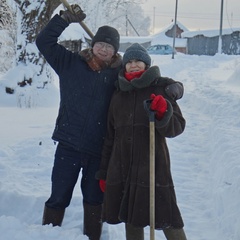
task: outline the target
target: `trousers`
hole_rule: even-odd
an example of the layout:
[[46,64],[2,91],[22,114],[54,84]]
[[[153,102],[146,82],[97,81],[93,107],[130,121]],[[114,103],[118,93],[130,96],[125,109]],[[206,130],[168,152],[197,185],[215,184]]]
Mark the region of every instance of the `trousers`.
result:
[[90,154],[80,152],[74,149],[59,143],[56,150],[54,162],[51,179],[52,181],[52,186],[50,198],[46,201],[45,205],[50,208],[60,209],[64,209],[69,206],[70,202],[72,198],[73,191],[78,179],[80,172],[82,173],[80,186],[83,198],[83,202],[87,203],[91,205],[99,205],[103,203],[103,194],[99,186],[99,182],[95,179],[95,175],[99,168],[100,162],[100,158]]

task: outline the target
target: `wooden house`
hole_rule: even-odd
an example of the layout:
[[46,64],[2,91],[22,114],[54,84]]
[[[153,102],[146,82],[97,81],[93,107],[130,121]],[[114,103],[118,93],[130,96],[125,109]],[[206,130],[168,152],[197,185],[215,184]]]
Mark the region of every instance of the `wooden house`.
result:
[[[218,51],[219,39],[219,30],[205,30],[203,31],[191,31],[185,32],[182,34],[185,39],[187,39],[187,53],[189,54],[204,55],[214,55],[219,52]],[[222,53],[230,55],[240,55],[240,28],[234,28],[232,29],[223,29],[222,32],[222,39],[221,43],[222,47],[221,52]]]

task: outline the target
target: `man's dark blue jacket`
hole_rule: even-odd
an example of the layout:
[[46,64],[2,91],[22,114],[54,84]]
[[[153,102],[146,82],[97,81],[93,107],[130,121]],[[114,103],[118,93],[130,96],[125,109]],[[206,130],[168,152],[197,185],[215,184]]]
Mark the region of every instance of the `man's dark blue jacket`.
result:
[[106,133],[107,114],[111,97],[114,90],[114,83],[117,79],[120,66],[116,68],[107,68],[100,71],[93,71],[82,56],[77,53],[72,53],[57,43],[58,38],[68,25],[59,15],[55,15],[37,37],[36,43],[39,50],[58,75],[60,80],[60,106],[55,128],[53,134],[52,138],[57,141],[82,152],[89,153],[100,157],[104,138]]

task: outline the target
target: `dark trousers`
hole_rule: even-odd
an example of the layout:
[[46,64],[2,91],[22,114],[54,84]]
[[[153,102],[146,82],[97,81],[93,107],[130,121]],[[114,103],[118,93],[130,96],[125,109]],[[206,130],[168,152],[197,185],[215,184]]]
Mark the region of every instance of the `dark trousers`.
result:
[[72,194],[80,172],[80,170],[82,174],[81,183],[81,189],[83,198],[83,202],[92,205],[98,205],[102,204],[103,200],[103,194],[100,189],[98,180],[95,179],[95,175],[98,170],[100,162],[100,158],[98,158],[92,155],[80,152],[59,143],[56,150],[54,164],[52,172],[52,190],[50,198],[45,203],[47,207],[51,208],[60,209],[64,209],[69,206],[72,196]]

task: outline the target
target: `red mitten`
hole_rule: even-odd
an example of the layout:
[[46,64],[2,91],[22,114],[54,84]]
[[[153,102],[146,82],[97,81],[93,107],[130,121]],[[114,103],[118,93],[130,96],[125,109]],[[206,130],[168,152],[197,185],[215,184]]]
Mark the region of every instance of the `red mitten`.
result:
[[101,179],[99,181],[99,185],[102,192],[105,192],[106,185],[106,181]]
[[151,94],[150,99],[151,97],[152,101],[150,108],[152,108],[150,109],[156,112],[156,118],[159,120],[161,120],[163,117],[167,109],[167,103],[165,99],[164,99],[162,95],[159,95]]

